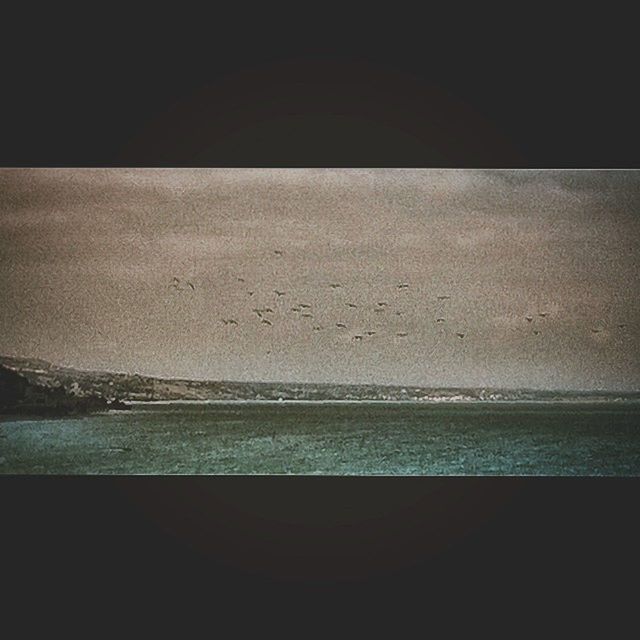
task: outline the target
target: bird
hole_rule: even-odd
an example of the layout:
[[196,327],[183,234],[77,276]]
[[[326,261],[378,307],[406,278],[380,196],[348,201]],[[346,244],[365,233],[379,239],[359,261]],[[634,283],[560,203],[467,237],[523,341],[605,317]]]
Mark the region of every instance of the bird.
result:
[[251,310],[258,315],[257,316],[261,318],[262,316],[262,310],[255,308]]
[[525,320],[529,323],[533,321],[533,317],[527,316],[526,315]]
[[347,326],[345,324],[341,323],[336,323],[336,327],[341,328],[347,328]]
[[176,277],[174,277],[171,284],[167,286],[169,286],[169,288],[174,288],[178,290],[179,290],[180,279]]
[[537,330],[534,330],[533,333],[535,335],[540,335],[541,331]]
[[303,313],[302,312],[301,317],[308,317],[310,318],[314,316],[310,313]]
[[274,254],[280,256],[284,255],[283,254],[282,250],[274,250]]
[[236,320],[232,319],[222,319],[222,321],[225,325],[229,325],[229,324],[233,325],[237,325],[238,324]]
[[404,315],[404,312],[398,311],[397,312],[396,310],[395,315],[400,316]]
[[284,296],[286,292],[282,292],[277,290],[274,290],[274,293],[279,297]]
[[303,303],[299,303],[299,307],[304,309],[308,309],[312,307],[311,306],[310,304]]
[[398,332],[396,335],[400,337],[406,337],[408,334],[405,332]]
[[237,277],[237,281],[243,283],[245,282],[245,279],[241,277]]
[[319,331],[323,328],[320,326],[314,326],[313,329],[313,331]]
[[450,296],[448,295],[438,295],[437,298],[439,300],[446,300],[450,299]]
[[268,307],[261,310],[265,313],[273,313],[273,310],[270,308]]
[[352,303],[346,303],[346,307],[347,306],[350,308],[357,308],[357,305],[356,305]]
[[262,318],[261,323],[264,324],[268,324],[266,325],[272,326],[272,322],[264,318]]
[[362,341],[363,336],[361,335],[354,335],[352,338],[352,340],[357,341]]
[[463,339],[465,335],[464,333],[457,332],[456,335],[461,339]]
[[396,288],[401,289],[405,289],[409,287],[410,286],[406,283],[402,283],[396,286],[398,287]]
[[290,310],[297,313],[301,311],[300,307],[291,307],[291,309]]
[[441,323],[445,322],[445,319],[443,318],[437,318],[436,321],[436,323]]
[[377,332],[373,331],[367,331],[365,332],[367,336],[371,336],[375,334]]
[[189,281],[187,281],[186,284],[193,290],[195,290],[195,286]]
[[341,284],[337,283],[332,283],[329,285],[332,289],[336,289],[341,287]]
[[388,306],[388,303],[386,302],[377,302],[377,304],[379,307],[383,307]]
[[253,296],[255,292],[253,291],[249,291],[247,292],[249,296]]
[[596,334],[600,332],[601,331],[600,329],[596,329],[592,328],[591,331],[592,332]]
[[547,316],[549,314],[546,312],[542,313],[538,313],[539,316],[543,318]]

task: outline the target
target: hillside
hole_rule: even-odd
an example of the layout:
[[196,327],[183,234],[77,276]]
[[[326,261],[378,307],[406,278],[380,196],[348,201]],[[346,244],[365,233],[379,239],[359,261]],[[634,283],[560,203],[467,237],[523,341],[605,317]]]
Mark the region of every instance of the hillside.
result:
[[85,371],[57,366],[42,360],[0,356],[0,366],[21,376],[32,388],[66,394],[71,404],[96,402],[106,407],[108,403],[132,401],[187,400],[213,401],[220,400],[357,400],[399,401],[406,400],[433,402],[478,401],[591,401],[640,400],[640,393],[624,393],[601,391],[548,391],[515,389],[469,388],[441,388],[315,383],[204,381],[177,379],[166,379],[135,374],[99,371]]

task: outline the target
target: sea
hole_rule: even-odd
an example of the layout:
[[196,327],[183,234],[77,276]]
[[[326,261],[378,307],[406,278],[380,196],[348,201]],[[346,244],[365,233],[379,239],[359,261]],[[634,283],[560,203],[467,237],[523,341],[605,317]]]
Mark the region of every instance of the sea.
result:
[[640,402],[581,403],[577,402],[470,402],[466,403],[374,402],[235,401],[198,403],[194,402],[133,403],[130,410],[61,418],[0,418],[0,474],[73,475],[113,474],[136,475],[174,474],[253,475],[273,474],[353,476],[636,476],[640,475]]

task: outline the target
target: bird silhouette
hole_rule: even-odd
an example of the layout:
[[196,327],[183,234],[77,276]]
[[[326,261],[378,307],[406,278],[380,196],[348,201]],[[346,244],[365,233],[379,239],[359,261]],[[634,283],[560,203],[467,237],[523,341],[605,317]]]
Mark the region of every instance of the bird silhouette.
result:
[[538,330],[534,330],[533,333],[535,335],[540,335],[541,333],[542,332]]
[[377,304],[379,307],[383,307],[388,306],[388,303],[386,302],[377,302]]
[[375,334],[377,332],[373,331],[367,331],[365,332],[367,336],[371,336]]
[[436,323],[441,323],[445,322],[445,319],[443,318],[437,318],[436,321]]
[[303,303],[299,303],[299,307],[304,309],[308,309],[312,307],[311,306],[310,304]]
[[356,305],[352,303],[346,303],[346,307],[347,306],[350,308],[357,308],[357,305]]
[[402,283],[396,286],[398,287],[396,288],[401,289],[405,289],[409,287],[410,286],[406,283]]
[[530,323],[533,321],[533,317],[527,316],[526,315],[525,320]]
[[406,337],[408,334],[405,332],[398,332],[396,335],[400,337]]
[[341,287],[341,284],[336,283],[332,283],[329,285],[332,289],[336,289]]
[[193,290],[195,290],[195,286],[189,281],[187,281],[186,284]]
[[222,319],[222,322],[226,325],[238,325],[238,323],[236,320],[232,319]]
[[596,329],[592,328],[591,331],[592,333],[596,334],[601,332],[601,330],[600,329]]
[[446,300],[450,299],[450,296],[448,295],[438,295],[437,298],[439,300]]
[[538,313],[539,316],[543,318],[548,316],[548,313],[546,312],[542,313]]
[[267,307],[261,310],[264,312],[265,313],[273,313],[273,309]]
[[262,310],[255,308],[251,310],[255,313],[256,313],[257,316],[261,318],[262,316]]
[[243,283],[245,282],[245,279],[241,277],[237,277],[237,281]]
[[253,291],[249,291],[247,292],[249,296],[253,296],[255,292]]
[[272,321],[271,323],[268,319],[262,318],[261,323],[264,324],[271,326],[272,326]]
[[352,338],[352,340],[357,341],[362,341],[363,336],[361,335],[354,335]]
[[320,326],[314,326],[313,329],[313,331],[319,331],[323,328]]
[[346,330],[347,326],[345,324],[341,323],[336,323],[336,327],[341,328],[345,328]]
[[280,256],[284,255],[283,254],[282,250],[274,250],[274,254]]
[[310,313],[302,313],[301,316],[302,317],[312,318],[314,316]]
[[456,335],[461,339],[463,339],[465,335],[464,333],[457,332]]
[[279,297],[283,296],[287,293],[286,292],[282,292],[277,290],[274,290],[274,293]]
[[290,310],[297,313],[301,311],[300,307],[291,307],[291,309]]

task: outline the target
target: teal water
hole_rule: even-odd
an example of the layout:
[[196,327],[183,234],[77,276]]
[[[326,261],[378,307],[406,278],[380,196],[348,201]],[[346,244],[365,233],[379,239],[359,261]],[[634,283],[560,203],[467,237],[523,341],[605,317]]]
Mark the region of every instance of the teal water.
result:
[[285,402],[272,404],[230,403],[225,404],[136,406],[132,411],[108,413],[77,418],[0,420],[0,474],[232,474],[427,475],[640,475],[640,403],[602,404],[474,404],[354,403],[318,404]]

